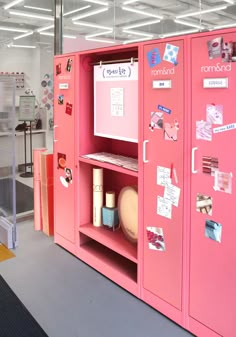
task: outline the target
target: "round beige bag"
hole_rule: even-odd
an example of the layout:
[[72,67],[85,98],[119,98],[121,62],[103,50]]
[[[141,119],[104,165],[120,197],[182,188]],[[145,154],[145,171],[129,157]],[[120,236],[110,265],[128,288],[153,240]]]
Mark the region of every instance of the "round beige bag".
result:
[[122,188],[119,195],[118,200],[118,210],[120,225],[124,233],[128,239],[132,242],[136,243],[138,239],[138,194],[137,187],[135,186],[127,186],[123,188]]

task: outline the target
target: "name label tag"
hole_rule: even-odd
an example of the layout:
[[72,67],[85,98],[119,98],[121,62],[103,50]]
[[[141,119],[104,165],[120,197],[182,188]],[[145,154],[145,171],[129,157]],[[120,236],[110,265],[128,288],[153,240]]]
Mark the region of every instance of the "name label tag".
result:
[[154,80],[152,83],[153,89],[168,89],[172,88],[172,81],[170,80]]
[[206,88],[228,88],[228,78],[205,78],[203,81],[203,87]]

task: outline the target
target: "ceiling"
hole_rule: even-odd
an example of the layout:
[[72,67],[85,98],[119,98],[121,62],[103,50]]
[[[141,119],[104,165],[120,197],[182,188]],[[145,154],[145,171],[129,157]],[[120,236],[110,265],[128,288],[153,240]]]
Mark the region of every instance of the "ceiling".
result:
[[[64,38],[68,39],[81,37],[90,40],[100,41],[104,43],[128,43],[136,40],[140,40],[160,38],[173,35],[186,34],[189,32],[210,30],[225,27],[236,26],[236,0],[145,0],[141,1],[133,0],[64,0]],[[52,48],[53,44],[53,36],[54,0],[26,0],[16,3],[18,1],[0,0],[0,48],[14,47],[19,45],[36,47],[39,45],[44,48]],[[14,31],[5,30],[10,28]],[[43,32],[39,30],[46,28]],[[29,36],[21,36],[25,34]]]

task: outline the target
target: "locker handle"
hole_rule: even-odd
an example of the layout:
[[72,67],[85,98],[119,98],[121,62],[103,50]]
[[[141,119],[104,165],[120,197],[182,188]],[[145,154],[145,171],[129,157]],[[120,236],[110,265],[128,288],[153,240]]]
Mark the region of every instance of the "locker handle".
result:
[[56,139],[55,138],[55,133],[56,135],[55,129],[58,128],[58,125],[55,125],[53,126],[54,130],[54,137],[53,142],[55,143],[59,141]]
[[150,161],[146,159],[146,145],[149,141],[150,140],[145,140],[143,143],[143,161],[144,163],[148,163]]
[[197,147],[193,147],[192,150],[191,163],[192,161],[191,167],[192,165],[192,174],[196,174],[197,172],[197,170],[195,168],[195,153],[198,149]]

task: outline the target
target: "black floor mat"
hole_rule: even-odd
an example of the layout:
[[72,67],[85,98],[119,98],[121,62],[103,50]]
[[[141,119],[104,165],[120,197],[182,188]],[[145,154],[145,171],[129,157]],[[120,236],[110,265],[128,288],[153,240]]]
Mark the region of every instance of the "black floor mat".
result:
[[3,337],[48,337],[48,336],[29,312],[23,304],[11,289],[0,274],[0,336]]
[[[16,212],[17,214],[33,210],[34,208],[34,200],[33,189],[30,187],[18,181],[16,181]],[[13,190],[13,183],[12,179],[8,178],[4,178],[6,179],[0,179],[0,208],[5,215],[11,215],[12,213],[12,208],[13,198],[12,194]]]

